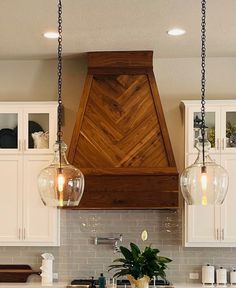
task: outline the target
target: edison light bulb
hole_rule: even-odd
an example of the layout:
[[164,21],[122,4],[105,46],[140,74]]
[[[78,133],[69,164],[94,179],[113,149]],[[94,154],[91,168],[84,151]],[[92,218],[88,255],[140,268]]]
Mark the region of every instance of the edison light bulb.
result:
[[63,190],[65,182],[65,178],[61,172],[60,174],[58,174],[57,180],[58,188],[58,192],[61,192],[59,193],[63,192]]
[[59,206],[62,207],[63,205],[63,191],[65,182],[65,178],[63,174],[62,173],[62,169],[59,168],[58,170],[59,170],[57,177],[57,187],[59,195]]
[[63,141],[61,144],[61,156],[60,154],[59,145],[57,142],[54,147],[55,154],[53,162],[47,167],[42,170],[39,175],[38,180],[38,186],[42,201],[45,205],[50,206],[56,207],[71,206],[78,206],[79,203],[83,194],[84,186],[84,177],[81,171],[77,168],[68,163],[65,153],[67,146]]
[[200,178],[201,185],[202,195],[203,193],[202,198],[202,205],[205,206],[207,205],[207,195],[206,197],[207,189],[207,181],[208,183],[207,179],[206,166],[205,168],[203,165],[202,170],[204,170],[201,174],[201,180]]
[[201,182],[202,192],[205,193],[207,188],[207,172],[206,174],[205,172],[201,174]]

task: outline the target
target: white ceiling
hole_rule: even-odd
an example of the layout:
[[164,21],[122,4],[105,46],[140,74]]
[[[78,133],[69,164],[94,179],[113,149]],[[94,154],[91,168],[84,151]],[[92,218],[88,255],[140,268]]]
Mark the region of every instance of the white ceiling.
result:
[[[155,57],[198,57],[200,48],[200,0],[63,0],[63,50],[65,54],[72,55],[90,51],[117,50],[154,50]],[[41,36],[44,31],[57,29],[57,0],[0,0],[0,59],[46,58],[56,56],[57,40],[47,40]],[[236,57],[236,0],[207,0],[207,55],[214,57]],[[177,26],[187,30],[187,34],[176,39],[165,34],[168,29]]]

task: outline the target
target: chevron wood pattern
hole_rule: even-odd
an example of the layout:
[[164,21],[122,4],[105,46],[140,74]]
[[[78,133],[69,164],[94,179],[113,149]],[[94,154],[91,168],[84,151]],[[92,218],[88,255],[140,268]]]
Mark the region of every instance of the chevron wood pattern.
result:
[[74,161],[80,168],[97,167],[104,167],[164,167],[168,166],[168,161],[158,119],[155,110],[152,96],[146,75],[117,75],[112,76],[97,76],[93,78],[91,90],[85,111],[78,142],[77,151]]
[[[127,201],[123,199],[126,193],[134,193],[141,196],[135,202],[136,208],[145,207],[150,207],[150,197],[146,198],[146,204],[141,197],[144,189],[149,196],[161,186],[162,192],[166,191],[165,195],[159,194],[158,207],[178,207],[178,174],[176,169],[173,155],[158,93],[153,75],[150,71],[152,63],[150,61],[150,53],[139,53],[144,59],[137,62],[143,67],[138,67],[132,60],[132,54],[135,61],[140,57],[136,52],[130,52],[126,55],[121,52],[109,54],[107,58],[104,54],[97,58],[99,68],[96,67],[96,57],[91,52],[91,58],[89,62],[92,67],[87,77],[76,124],[73,135],[69,153],[69,161],[84,171],[86,178],[86,194],[81,201],[82,207],[97,208],[88,204],[89,198],[95,201],[99,207],[110,208],[132,207],[131,200]],[[138,172],[137,168],[144,169],[148,173],[145,177]],[[114,199],[115,191],[119,191],[122,199]],[[103,177],[94,172],[104,168]],[[130,185],[123,186],[124,178]],[[164,175],[157,168],[163,168]],[[151,187],[147,188],[147,184],[150,180]],[[104,199],[104,195],[109,189],[109,193]],[[139,183],[134,190],[132,185]],[[101,68],[104,57],[104,66],[109,66]],[[125,178],[121,171],[125,171]],[[141,179],[137,183],[137,176]],[[171,172],[170,178],[167,171]]]

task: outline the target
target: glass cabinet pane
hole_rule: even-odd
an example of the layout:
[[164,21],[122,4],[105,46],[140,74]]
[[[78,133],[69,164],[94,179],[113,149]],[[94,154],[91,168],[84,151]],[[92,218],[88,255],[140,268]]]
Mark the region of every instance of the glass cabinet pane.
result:
[[18,147],[18,114],[16,113],[0,113],[0,149],[17,149]]
[[48,149],[49,147],[49,113],[29,113],[28,116],[28,149]]
[[[207,137],[209,141],[211,144],[211,148],[215,148],[215,121],[215,112],[206,112],[205,119],[205,124],[207,127],[206,131]],[[193,121],[194,129],[194,148],[196,144],[198,137],[201,136],[200,128],[201,126],[201,113],[199,112],[194,112],[194,117]]]
[[229,148],[235,148],[236,146],[236,112],[226,112],[226,125],[225,129],[226,137],[226,147]]

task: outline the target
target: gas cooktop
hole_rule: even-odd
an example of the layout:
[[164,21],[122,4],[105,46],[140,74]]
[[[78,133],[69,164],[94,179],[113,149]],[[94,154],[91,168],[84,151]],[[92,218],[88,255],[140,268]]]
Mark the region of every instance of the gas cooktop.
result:
[[[72,281],[70,286],[67,287],[85,286],[90,287],[91,287],[92,282],[92,280],[94,285],[98,286],[98,280],[88,279],[76,279]],[[161,286],[163,287],[167,286],[170,288],[172,287],[169,281],[161,280],[156,280],[155,283],[156,286],[161,287]],[[116,280],[117,286],[130,286],[130,284],[129,280],[118,280],[120,279]],[[150,283],[150,286],[153,286],[154,284],[153,279]]]

